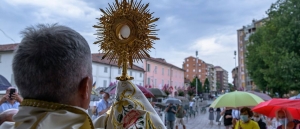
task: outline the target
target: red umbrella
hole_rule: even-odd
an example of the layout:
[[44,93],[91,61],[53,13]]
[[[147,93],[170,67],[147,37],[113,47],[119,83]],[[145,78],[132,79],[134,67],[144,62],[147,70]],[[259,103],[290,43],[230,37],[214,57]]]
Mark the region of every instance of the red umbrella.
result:
[[282,99],[271,99],[271,100],[263,102],[262,102],[256,106],[252,109],[253,111],[267,116],[268,117],[276,117],[276,112],[280,109],[285,109],[292,115],[293,119],[300,119],[300,100],[296,100]]
[[[143,93],[147,98],[150,98],[155,96],[146,88],[142,86],[137,86]],[[109,93],[111,94],[115,94],[115,92],[116,88],[115,88]]]

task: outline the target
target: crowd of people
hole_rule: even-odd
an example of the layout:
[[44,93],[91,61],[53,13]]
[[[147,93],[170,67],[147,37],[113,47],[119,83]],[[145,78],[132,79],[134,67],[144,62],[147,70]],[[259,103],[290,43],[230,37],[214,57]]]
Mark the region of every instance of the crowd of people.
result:
[[[209,108],[209,118],[210,124],[212,124],[214,120],[220,125],[221,123],[222,122],[226,129],[268,129],[268,127],[272,126],[276,128],[277,129],[300,129],[300,121],[293,119],[291,114],[289,114],[289,112],[283,108],[277,111],[276,114],[276,118],[268,118],[265,116],[261,114],[252,111],[250,107],[232,108],[226,107],[222,110],[222,112],[220,108]],[[278,122],[277,126],[272,122],[276,121]],[[216,117],[213,116],[216,115]]]

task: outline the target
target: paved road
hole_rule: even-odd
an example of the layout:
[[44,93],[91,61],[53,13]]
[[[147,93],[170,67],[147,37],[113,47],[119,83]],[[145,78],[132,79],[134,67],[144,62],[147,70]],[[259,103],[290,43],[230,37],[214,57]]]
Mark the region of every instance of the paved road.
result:
[[[189,118],[188,121],[185,121],[186,127],[186,129],[225,129],[225,126],[224,126],[222,121],[220,126],[214,119],[213,124],[210,124],[210,122],[208,118],[208,114],[209,114],[208,112],[204,114],[199,113],[194,119],[193,115],[192,118]],[[268,129],[276,129],[278,122],[275,127],[275,125],[276,121],[274,120],[273,119],[274,126],[268,126]],[[210,101],[206,102],[210,104],[212,102]],[[182,126],[179,126],[179,129],[182,129]],[[207,109],[208,111],[208,108]]]
[[[198,113],[194,119],[193,115],[192,118],[189,118],[188,121],[184,121],[187,123],[185,123],[186,125],[186,129],[225,129],[224,125],[218,125],[218,123],[214,120],[213,124],[210,124],[210,122],[208,118],[208,114],[209,114],[208,112],[204,114],[199,113],[199,115]],[[212,102],[210,101],[206,102],[209,104]],[[179,129],[182,129],[182,126],[180,126]],[[204,103],[203,103],[202,105],[208,105]],[[207,109],[208,111],[208,108]]]

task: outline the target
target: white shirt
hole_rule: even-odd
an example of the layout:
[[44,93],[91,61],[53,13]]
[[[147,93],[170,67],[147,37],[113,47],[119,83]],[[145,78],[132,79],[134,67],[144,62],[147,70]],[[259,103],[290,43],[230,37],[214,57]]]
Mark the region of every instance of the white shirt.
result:
[[240,119],[240,111],[236,109],[233,109],[232,112],[232,118],[239,119]]
[[189,106],[192,107],[193,107],[194,102],[190,102]]

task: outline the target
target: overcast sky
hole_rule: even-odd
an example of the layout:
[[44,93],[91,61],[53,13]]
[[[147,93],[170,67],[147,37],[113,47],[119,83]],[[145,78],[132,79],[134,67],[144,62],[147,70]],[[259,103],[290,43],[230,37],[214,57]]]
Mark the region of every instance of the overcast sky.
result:
[[[195,50],[199,51],[198,57],[206,62],[223,67],[229,74],[229,81],[232,82],[231,71],[235,65],[233,51],[237,49],[237,30],[251,23],[253,19],[260,19],[266,17],[266,12],[272,3],[276,2],[276,0],[143,0],[143,3],[151,2],[149,8],[154,17],[158,17],[161,19],[156,23],[159,30],[158,35],[160,41],[155,41],[154,48],[150,54],[153,57],[165,58],[167,62],[171,63],[181,68],[185,57],[195,56]],[[97,19],[101,14],[98,8],[106,8],[108,5],[116,0],[0,0],[0,44],[6,44],[15,42],[19,43],[21,38],[19,33],[26,27],[31,25],[35,25],[39,23],[57,23],[71,27],[82,34],[89,43],[93,53],[99,52],[97,45],[92,44],[96,39],[95,30],[92,26],[97,23]]]

